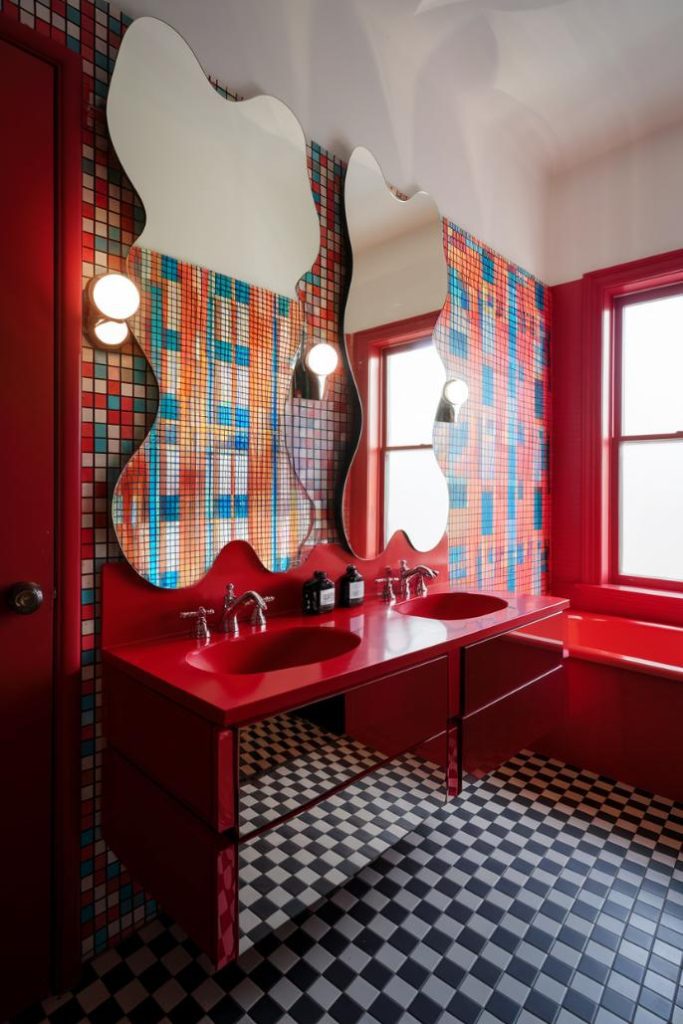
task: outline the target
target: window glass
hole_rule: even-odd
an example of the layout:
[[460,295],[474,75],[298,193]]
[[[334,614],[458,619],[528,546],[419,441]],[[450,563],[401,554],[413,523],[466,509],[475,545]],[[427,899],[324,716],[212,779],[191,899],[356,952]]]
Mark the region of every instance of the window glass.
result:
[[623,442],[620,447],[620,493],[619,497],[620,535],[619,570],[621,575],[683,582],[683,440],[655,440],[653,441]]
[[624,305],[622,315],[622,416],[621,433],[626,436],[683,431],[683,295],[675,295]]
[[389,447],[412,445],[431,445],[435,417],[446,375],[444,365],[433,344],[429,343],[386,351],[386,443]]
[[385,539],[389,539],[396,530],[401,529],[406,531],[413,545],[417,550],[426,551],[435,547],[443,536],[448,514],[448,488],[444,477],[431,448],[387,451],[385,466]]

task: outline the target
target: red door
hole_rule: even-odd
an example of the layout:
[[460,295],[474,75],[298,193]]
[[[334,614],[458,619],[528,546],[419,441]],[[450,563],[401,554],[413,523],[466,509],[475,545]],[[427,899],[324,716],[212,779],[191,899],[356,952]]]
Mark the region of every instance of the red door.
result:
[[55,69],[49,63],[0,39],[0,360],[0,691],[0,788],[2,808],[0,855],[0,1019],[49,990],[51,920],[53,707],[55,543],[55,239],[56,217],[55,168]]

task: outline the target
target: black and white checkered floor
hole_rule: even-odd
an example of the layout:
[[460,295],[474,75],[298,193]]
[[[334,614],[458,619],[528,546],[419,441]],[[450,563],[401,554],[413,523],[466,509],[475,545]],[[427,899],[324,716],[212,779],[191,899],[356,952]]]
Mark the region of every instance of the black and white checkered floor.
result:
[[[345,789],[240,846],[240,950],[242,954],[258,940],[317,903],[365,867],[445,803],[446,795],[444,769],[407,753],[348,785]],[[285,713],[240,731],[240,827],[242,835],[272,822],[377,765],[383,755],[345,734],[337,735],[304,719]]]
[[208,962],[173,924],[159,919],[88,965],[81,988],[26,1012],[16,1021],[64,1024],[85,1020],[98,1024],[130,1021],[136,1024],[251,1021],[261,1024],[336,1022],[340,1024],[432,1024],[436,1021],[493,1024],[683,1024],[681,968],[683,957],[683,806],[531,754],[522,754],[485,779],[469,784],[457,800],[433,811],[350,880],[249,949],[236,963],[212,975]]

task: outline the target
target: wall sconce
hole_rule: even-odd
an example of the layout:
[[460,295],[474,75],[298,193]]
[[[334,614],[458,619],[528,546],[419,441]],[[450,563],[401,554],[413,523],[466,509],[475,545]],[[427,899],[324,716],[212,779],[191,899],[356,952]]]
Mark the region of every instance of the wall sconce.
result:
[[134,282],[128,277],[119,273],[108,273],[92,278],[85,290],[84,332],[93,346],[102,349],[110,349],[123,344],[129,336],[129,327],[127,322],[138,310],[140,303],[140,293]]
[[327,379],[337,368],[339,361],[339,356],[337,350],[332,344],[325,342],[315,342],[306,349],[304,340],[294,372],[293,386],[295,395],[305,399],[320,400],[324,398]]
[[462,378],[454,378],[447,381],[444,385],[436,416],[436,421],[454,424],[457,423],[460,411],[469,396],[469,389],[467,384]]

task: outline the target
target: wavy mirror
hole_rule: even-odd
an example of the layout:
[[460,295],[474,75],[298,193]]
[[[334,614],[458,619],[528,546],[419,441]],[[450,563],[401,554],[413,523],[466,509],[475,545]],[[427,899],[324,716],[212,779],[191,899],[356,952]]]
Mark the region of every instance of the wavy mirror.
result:
[[431,337],[447,295],[447,271],[444,252],[442,220],[434,200],[423,191],[403,200],[390,189],[374,156],[365,148],[356,148],[350,157],[345,183],[345,210],[354,264],[344,317],[345,348],[357,390],[361,412],[357,446],[346,477],[342,502],[343,527],[349,546],[358,557],[372,558],[384,550],[395,531],[403,530],[414,548],[422,552],[435,548],[445,532],[448,514],[447,483],[433,451],[434,421],[443,402],[446,370]]
[[268,569],[286,570],[310,530],[311,506],[292,469],[282,425],[304,324],[303,306],[297,296],[297,283],[316,260],[321,232],[309,181],[305,137],[297,120],[286,106],[269,95],[233,103],[214,89],[186,42],[163,21],[140,17],[127,29],[118,54],[107,101],[108,127],[117,154],[145,208],[146,227],[128,254],[126,272],[138,283],[141,307],[132,323],[133,333],[155,372],[159,387],[159,412],[148,436],[126,465],[115,488],[112,515],[123,554],[140,575],[161,587],[183,587],[203,576],[225,544],[234,539],[247,540]]

